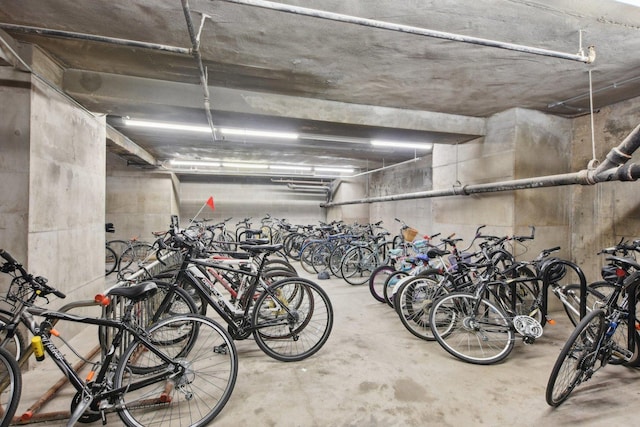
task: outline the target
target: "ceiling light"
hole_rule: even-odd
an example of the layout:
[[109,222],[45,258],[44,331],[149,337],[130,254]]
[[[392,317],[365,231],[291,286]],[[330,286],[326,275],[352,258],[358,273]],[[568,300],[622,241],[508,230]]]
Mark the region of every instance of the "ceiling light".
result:
[[406,148],[426,150],[430,150],[433,148],[433,144],[429,143],[405,142],[385,140],[372,140],[371,144],[375,146],[385,147],[400,148]]
[[236,135],[254,137],[267,137],[287,139],[297,139],[299,135],[295,133],[285,132],[260,131],[244,129],[220,128],[220,132],[225,135]]
[[270,165],[269,167],[270,169],[285,170],[309,171],[313,170],[312,169],[312,168],[307,166],[287,165]]
[[123,122],[126,126],[143,127],[159,129],[174,130],[191,131],[196,132],[209,133],[211,132],[211,128],[207,126],[189,125],[180,124],[172,123],[167,123],[148,121],[127,119],[123,119]]
[[324,172],[345,173],[353,173],[355,169],[351,168],[347,168],[327,167],[314,167],[314,171],[319,172]]
[[260,169],[268,169],[268,164],[247,163],[225,162],[221,164],[223,167],[234,168]]
[[298,138],[303,139],[322,141],[333,142],[356,143],[365,144],[369,143],[369,139],[365,138],[356,137],[340,136],[305,133],[307,134],[300,134]]
[[207,167],[220,167],[220,162],[207,161],[203,161],[197,160],[199,161],[185,160],[170,160],[170,164],[173,166],[184,166]]

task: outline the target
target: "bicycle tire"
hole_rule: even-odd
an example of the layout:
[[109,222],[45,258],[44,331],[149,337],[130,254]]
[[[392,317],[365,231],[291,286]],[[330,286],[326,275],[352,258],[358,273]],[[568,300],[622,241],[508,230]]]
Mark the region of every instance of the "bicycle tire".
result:
[[401,284],[397,292],[394,305],[402,323],[408,331],[418,338],[428,341],[434,341],[435,339],[430,326],[429,319],[433,302],[448,293],[446,286],[440,281],[435,278],[427,276],[416,276]]
[[553,367],[546,387],[545,396],[546,402],[551,406],[556,407],[563,403],[580,383],[587,378],[587,371],[593,367],[597,359],[597,355],[592,354],[605,331],[604,310],[598,309],[590,312],[583,318],[574,330],[563,347]]
[[384,302],[389,306],[393,308],[394,301],[392,300],[393,292],[394,287],[397,286],[399,281],[408,276],[409,276],[408,272],[404,271],[396,271],[390,275],[387,279],[384,284],[383,290],[383,294]]
[[138,242],[130,246],[124,251],[120,257],[118,264],[118,272],[120,273],[124,271],[132,265],[132,264],[137,263],[144,261],[153,254],[155,254],[156,250],[152,245],[146,243]]
[[341,277],[340,269],[343,257],[347,251],[351,246],[349,243],[342,243],[332,249],[329,259],[329,269],[332,275],[336,277]]
[[367,247],[354,247],[346,252],[342,260],[340,271],[344,280],[351,285],[361,285],[367,282],[371,274],[377,265],[372,267],[368,262],[374,255],[373,250]]
[[105,276],[108,276],[116,270],[118,266],[118,258],[117,254],[114,249],[113,249],[107,245],[105,247]]
[[384,287],[386,282],[390,275],[396,271],[392,266],[388,265],[382,265],[377,268],[371,275],[369,279],[369,289],[371,294],[375,300],[384,303],[386,302],[384,296]]
[[[138,303],[135,308],[133,314],[136,324],[143,328],[148,327],[153,324],[168,317],[185,314],[198,313],[199,308],[190,296],[187,291],[170,283],[154,280],[158,288],[156,291],[151,293],[148,298]],[[99,342],[104,353],[110,349],[112,336],[116,332],[107,327],[99,326],[98,330],[99,334]],[[103,309],[103,318],[116,319],[122,317],[122,305],[113,302]],[[127,335],[122,339],[126,342],[133,339]]]
[[470,363],[484,365],[494,364],[500,362],[508,356],[514,347],[515,335],[510,322],[503,312],[489,300],[483,299],[478,300],[473,294],[463,293],[451,293],[435,301],[432,307],[429,321],[434,336],[439,343],[447,352],[461,360]]
[[307,273],[311,274],[315,274],[316,272],[313,266],[313,259],[314,253],[317,247],[317,242],[312,242],[305,245],[300,252],[299,261],[302,267]]
[[333,325],[333,310],[329,297],[320,286],[309,280],[297,277],[284,279],[275,283],[268,288],[268,292],[263,292],[256,302],[254,307],[252,316],[253,336],[260,349],[269,356],[283,362],[299,361],[311,356],[321,349],[328,339]]
[[19,403],[22,389],[22,380],[21,371],[17,361],[9,351],[0,347],[0,408],[2,408],[0,415],[0,427],[6,427],[11,424]]
[[22,356],[30,347],[30,343],[22,330],[23,326],[19,325],[14,328],[12,336],[7,339],[7,333],[5,329],[6,325],[12,323],[13,313],[4,310],[0,310],[0,341],[2,347],[6,349],[9,353],[13,355],[16,360],[20,360]]
[[[152,326],[147,332],[151,342],[169,342],[176,331],[188,328],[198,334],[188,352],[180,345],[175,346],[165,345],[158,346],[152,351],[140,341],[134,341],[125,351],[115,370],[114,383],[116,389],[122,388],[123,392],[119,397],[119,416],[127,426],[148,427],[169,425],[176,426],[205,426],[215,418],[226,404],[234,389],[238,371],[238,360],[236,348],[229,334],[218,323],[201,315],[189,314],[168,318]],[[175,373],[168,379],[152,381],[164,370],[171,370],[173,366],[184,368],[184,373]],[[174,361],[169,364],[162,363],[154,351],[163,353]],[[142,387],[136,388],[135,383],[148,380]]]

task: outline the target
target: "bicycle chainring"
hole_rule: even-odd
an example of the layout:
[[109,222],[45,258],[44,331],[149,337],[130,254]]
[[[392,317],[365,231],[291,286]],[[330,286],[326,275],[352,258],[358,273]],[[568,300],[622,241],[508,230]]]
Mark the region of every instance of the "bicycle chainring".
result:
[[[92,423],[102,419],[101,413],[94,408],[95,402],[89,406],[83,414],[78,420],[79,422],[84,423]],[[71,402],[70,407],[70,411],[72,414],[79,403],[82,399],[83,391],[78,391],[74,396]]]
[[524,315],[518,315],[513,318],[513,324],[516,331],[521,335],[527,338],[531,338],[536,339],[543,335],[543,328],[540,323],[535,319],[530,316]]

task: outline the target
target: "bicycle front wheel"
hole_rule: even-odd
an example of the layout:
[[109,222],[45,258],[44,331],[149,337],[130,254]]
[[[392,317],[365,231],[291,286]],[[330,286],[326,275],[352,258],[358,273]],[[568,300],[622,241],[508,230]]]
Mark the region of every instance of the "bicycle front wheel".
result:
[[546,389],[545,399],[549,405],[556,407],[565,401],[578,384],[587,378],[587,372],[591,371],[597,360],[596,346],[605,332],[604,310],[599,309],[590,312],[582,319],[565,344],[553,367]]
[[452,355],[466,362],[485,365],[492,364],[499,362],[508,356],[514,347],[514,332],[510,321],[497,306],[487,299],[477,299],[474,294],[460,293],[452,293],[437,300],[432,307],[429,322],[434,336],[443,348]]
[[[147,337],[153,346],[149,347],[140,341],[133,342],[125,351],[116,368],[114,382],[116,389],[122,388],[123,392],[119,399],[119,414],[125,425],[141,427],[166,426],[204,426],[211,422],[223,408],[231,395],[237,378],[238,362],[235,346],[227,331],[212,320],[199,315],[191,314],[172,317],[159,322],[147,330]],[[187,335],[191,336],[190,344],[187,348],[182,339],[176,339]],[[172,362],[166,363],[158,354],[168,357]]]
[[3,348],[0,348],[0,407],[2,410],[0,413],[0,427],[6,427],[10,425],[20,400],[22,385],[21,371],[16,360],[10,352]]
[[253,311],[252,323],[254,328],[253,334],[257,344],[266,354],[275,359],[286,362],[303,360],[317,352],[326,342],[330,334],[333,323],[333,309],[328,296],[320,286],[308,280],[301,278],[286,278],[268,287],[256,301]]

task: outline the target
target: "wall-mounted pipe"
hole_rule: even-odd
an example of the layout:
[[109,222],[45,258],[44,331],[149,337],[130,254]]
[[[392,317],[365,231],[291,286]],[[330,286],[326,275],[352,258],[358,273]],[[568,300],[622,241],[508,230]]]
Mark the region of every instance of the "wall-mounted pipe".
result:
[[595,50],[591,45],[588,49],[589,55],[584,55],[581,51],[577,54],[572,54],[515,44],[474,37],[404,25],[324,11],[267,1],[261,0],[222,0],[227,2],[252,6],[294,14],[301,15],[370,27],[454,41],[516,51],[532,54],[564,59],[587,63],[592,63],[595,59]]
[[627,164],[635,150],[640,147],[640,124],[624,140],[620,145],[611,149],[603,163],[594,169],[586,169],[579,172],[513,180],[483,184],[476,184],[460,186],[444,189],[367,198],[338,202],[331,202],[319,205],[323,207],[331,207],[344,205],[382,202],[429,198],[487,193],[569,185],[593,185],[601,182],[616,181],[634,181],[640,178],[640,164],[635,163]]

